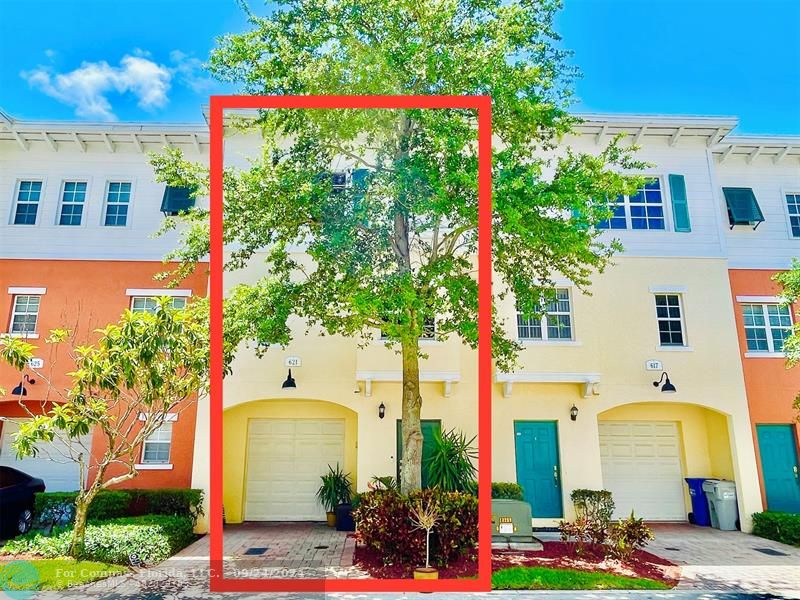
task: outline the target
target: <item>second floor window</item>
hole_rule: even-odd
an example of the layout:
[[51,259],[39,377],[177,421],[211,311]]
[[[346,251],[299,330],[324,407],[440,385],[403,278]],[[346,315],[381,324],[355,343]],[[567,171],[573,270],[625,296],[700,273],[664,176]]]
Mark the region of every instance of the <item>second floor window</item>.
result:
[[[155,312],[157,305],[157,297],[133,296],[131,302],[131,312],[138,313],[142,313],[146,312],[151,314]],[[171,307],[175,309],[181,309],[185,308],[187,299],[184,297],[172,297],[171,302]]]
[[656,294],[655,298],[656,310],[659,334],[659,344],[662,346],[685,346],[685,337],[682,312],[681,299],[680,294]]
[[63,225],[72,226],[81,224],[83,207],[85,202],[87,186],[86,182],[66,181],[63,185],[61,207],[59,219],[59,225]]
[[164,464],[169,463],[172,434],[172,422],[165,422],[144,440],[142,452],[142,463],[147,464]]
[[742,309],[747,348],[748,352],[759,352],[778,353],[782,352],[784,341],[790,336],[792,323],[790,308],[779,304],[743,304]]
[[42,181],[20,181],[18,185],[13,220],[13,225],[35,225],[42,188]]
[[106,209],[104,221],[104,226],[119,226],[123,227],[127,225],[127,221],[131,192],[131,183],[127,182],[109,182],[107,187],[106,200]]
[[790,231],[793,238],[800,238],[800,193],[790,193],[785,196],[787,205],[787,209],[789,217]]
[[598,229],[665,230],[666,224],[660,178],[648,178],[642,187],[637,190],[635,194],[629,196],[623,195],[618,196],[613,202],[609,202],[609,207],[613,212],[612,217],[597,224]]
[[573,340],[570,294],[568,289],[556,289],[556,299],[546,306],[543,317],[526,317],[521,313],[517,312],[517,330],[518,338],[522,340]]
[[11,321],[10,332],[17,334],[24,334],[35,333],[39,310],[40,302],[40,296],[30,295],[19,295],[14,297],[14,301]]

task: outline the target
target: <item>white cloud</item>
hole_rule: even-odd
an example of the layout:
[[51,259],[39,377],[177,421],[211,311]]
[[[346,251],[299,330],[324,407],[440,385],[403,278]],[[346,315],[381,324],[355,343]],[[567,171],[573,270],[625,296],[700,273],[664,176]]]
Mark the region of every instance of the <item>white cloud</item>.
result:
[[146,110],[152,110],[166,106],[173,74],[170,69],[147,58],[143,51],[138,50],[132,55],[125,55],[116,67],[109,65],[106,61],[90,62],[83,62],[79,68],[65,73],[56,73],[52,67],[40,66],[30,71],[24,71],[20,74],[31,86],[65,104],[75,107],[75,111],[78,116],[106,120],[115,120],[116,116],[113,111],[109,97],[111,93],[124,94],[129,93],[136,97],[138,106]]
[[174,66],[172,70],[181,84],[195,92],[201,94],[208,93],[214,82],[205,74],[202,61],[179,50],[174,50],[170,52],[170,60]]

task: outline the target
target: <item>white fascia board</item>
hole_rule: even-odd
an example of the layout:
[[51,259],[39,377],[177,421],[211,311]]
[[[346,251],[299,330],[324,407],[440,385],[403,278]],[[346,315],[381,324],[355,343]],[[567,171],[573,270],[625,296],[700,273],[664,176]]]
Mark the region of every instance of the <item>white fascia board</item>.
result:
[[8,294],[15,295],[42,295],[46,294],[47,288],[43,287],[20,287],[12,286],[8,288]]
[[174,297],[191,297],[191,290],[185,289],[173,289],[151,288],[130,288],[126,290],[126,295],[129,296],[159,297],[163,296]]

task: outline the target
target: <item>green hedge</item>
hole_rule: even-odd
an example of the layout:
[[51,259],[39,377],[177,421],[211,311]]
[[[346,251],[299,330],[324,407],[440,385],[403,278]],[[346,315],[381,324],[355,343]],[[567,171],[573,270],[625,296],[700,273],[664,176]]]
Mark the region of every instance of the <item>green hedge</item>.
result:
[[800,546],[800,514],[775,512],[764,512],[753,514],[753,533],[758,536],[784,543],[796,546]]
[[[124,565],[130,564],[130,558],[133,553],[146,564],[155,564],[171,556],[185,547],[195,539],[192,520],[185,516],[148,515],[139,517],[129,517],[91,523],[86,527],[85,548],[81,558],[85,559]],[[47,535],[40,532],[30,532],[8,542],[0,551],[4,554],[31,554],[49,558],[67,556],[71,537],[71,526],[54,528],[51,534]]]
[[[104,490],[99,492],[89,507],[88,519],[94,521],[106,520],[128,516],[159,515],[185,516],[196,522],[198,516],[202,514],[203,491],[199,489],[127,489],[125,490]],[[74,503],[77,492],[43,492],[35,495],[35,513],[40,526],[51,526],[71,521],[74,515]]]
[[491,495],[493,499],[524,500],[523,489],[519,484],[508,482],[493,482],[491,485]]

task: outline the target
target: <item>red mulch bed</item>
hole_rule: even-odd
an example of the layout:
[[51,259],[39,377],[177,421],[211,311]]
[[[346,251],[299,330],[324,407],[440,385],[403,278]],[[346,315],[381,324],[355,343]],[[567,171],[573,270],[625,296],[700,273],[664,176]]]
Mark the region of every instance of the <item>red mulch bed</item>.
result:
[[[543,551],[492,550],[492,566],[493,570],[514,566],[535,566],[570,569],[593,572],[600,571],[624,576],[648,578],[660,581],[671,587],[677,584],[679,576],[679,569],[674,563],[645,551],[636,551],[631,561],[625,563],[605,558],[600,548],[588,546],[578,555],[576,544],[561,542],[543,542]],[[355,551],[354,564],[369,573],[371,577],[378,579],[401,578],[409,578],[413,576],[414,565],[383,565],[382,554],[358,544]],[[449,579],[471,577],[477,576],[477,556],[468,556],[444,568],[439,568],[439,579]]]
[[602,549],[597,546],[585,546],[582,552],[578,553],[576,544],[572,542],[543,542],[543,550],[538,552],[528,551],[503,551],[493,550],[492,570],[514,566],[535,566],[561,568],[595,572],[599,571],[631,577],[640,577],[660,581],[671,587],[677,584],[679,577],[679,567],[668,560],[645,551],[636,551],[630,560],[624,563],[604,557]]

